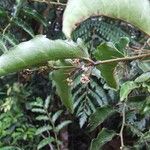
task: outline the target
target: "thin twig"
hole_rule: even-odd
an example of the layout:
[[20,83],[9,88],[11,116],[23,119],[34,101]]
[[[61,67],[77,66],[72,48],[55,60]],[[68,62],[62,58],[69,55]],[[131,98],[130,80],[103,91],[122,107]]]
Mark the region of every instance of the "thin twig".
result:
[[55,125],[52,120],[50,115],[46,109],[45,110],[47,115],[52,126],[55,139],[57,150],[61,150],[60,149],[58,141],[58,137],[56,136],[58,136],[55,130],[56,129]]
[[[94,66],[102,64],[107,64],[117,62],[126,61],[130,61],[138,59],[149,58],[150,57],[150,53],[146,54],[144,54],[136,56],[127,57],[112,59],[102,61],[98,61],[93,64]],[[90,63],[91,63],[91,62],[90,61]]]
[[56,68],[56,70],[59,69],[65,69],[78,68],[75,66],[54,66],[51,68],[55,70]]
[[4,29],[2,34],[4,37],[4,35],[9,27],[10,27],[11,24],[9,23]]
[[119,134],[121,142],[121,146],[120,149],[123,150],[125,146],[124,143],[123,135],[123,131],[125,126],[125,117],[126,105],[127,104],[123,103],[122,116],[122,124],[121,129]]

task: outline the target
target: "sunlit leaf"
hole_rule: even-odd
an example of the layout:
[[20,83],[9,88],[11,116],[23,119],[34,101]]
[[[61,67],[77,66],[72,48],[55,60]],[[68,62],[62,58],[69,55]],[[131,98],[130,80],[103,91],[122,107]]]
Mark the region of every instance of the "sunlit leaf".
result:
[[139,68],[144,72],[146,72],[150,71],[150,62],[146,62],[142,61],[144,62],[140,61],[138,63]]
[[143,82],[147,82],[150,81],[150,72],[146,72],[148,73],[144,73],[135,79],[135,82],[139,83]]
[[48,96],[45,101],[45,106],[44,104],[45,109],[48,109],[50,102],[50,96]]
[[32,112],[40,113],[44,113],[45,114],[46,113],[44,109],[38,108],[34,108],[33,107]]
[[121,86],[120,93],[120,101],[122,101],[127,100],[128,96],[132,90],[133,90],[140,87],[141,86],[136,83],[137,82],[132,81],[128,81],[126,82]]
[[52,60],[64,59],[71,58],[75,58],[86,57],[86,55],[84,51],[82,50],[81,46],[73,42],[71,42],[60,40],[55,40],[53,41],[46,38],[44,37],[46,36],[39,35],[41,36],[37,36],[33,39],[29,41],[25,42],[22,43],[13,48],[7,53],[3,54],[5,55],[0,56],[0,76],[8,74],[12,72],[19,71],[22,69],[29,68],[33,66],[34,66],[47,63],[47,61]]
[[149,0],[119,0],[115,1],[109,0],[86,0],[86,3],[85,0],[69,0],[67,6],[67,7],[64,13],[63,22],[63,31],[68,38],[70,38],[72,30],[74,30],[78,24],[90,17],[95,16],[106,16],[118,19],[123,20],[137,27],[149,35],[150,35],[150,4]]
[[[45,115],[39,115],[40,116],[36,117],[36,120],[41,121],[41,120],[46,121],[50,119]],[[41,111],[38,113],[43,113]],[[35,111],[34,110],[34,112],[35,112]]]

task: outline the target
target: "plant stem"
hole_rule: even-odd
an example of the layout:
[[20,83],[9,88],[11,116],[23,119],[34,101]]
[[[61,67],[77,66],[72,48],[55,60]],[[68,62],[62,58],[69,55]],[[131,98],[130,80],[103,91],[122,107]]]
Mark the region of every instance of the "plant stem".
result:
[[51,118],[51,117],[46,109],[44,108],[48,117],[53,129],[54,137],[55,137],[57,150],[60,150],[58,140],[57,134],[55,130],[55,126]]
[[119,134],[121,142],[121,145],[120,149],[123,150],[124,149],[124,145],[123,132],[125,125],[125,115],[126,107],[126,103],[123,103],[122,116],[122,124],[121,129]]
[[56,70],[59,69],[67,69],[76,68],[78,67],[72,66],[56,66],[58,67],[54,66],[51,68],[55,70],[56,68]]
[[149,58],[150,57],[150,53],[146,54],[144,54],[136,56],[127,57],[112,59],[100,61],[98,61],[93,64],[94,66],[102,64],[107,64],[115,62],[128,61],[130,61],[138,59]]

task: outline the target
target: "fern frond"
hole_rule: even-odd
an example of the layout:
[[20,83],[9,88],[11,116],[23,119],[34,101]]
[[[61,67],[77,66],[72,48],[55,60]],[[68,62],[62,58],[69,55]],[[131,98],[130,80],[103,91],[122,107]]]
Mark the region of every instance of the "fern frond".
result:
[[51,130],[53,128],[49,125],[45,125],[47,126],[43,126],[37,129],[35,134],[38,135],[43,133],[43,132]]
[[97,76],[92,75],[90,79],[90,82],[86,84],[81,83],[80,80],[81,74],[77,74],[74,80],[74,86],[72,90],[73,95],[74,103],[75,114],[79,117],[80,123],[81,128],[85,123],[87,120],[88,116],[95,112],[96,108],[99,106],[103,106],[108,104],[110,99],[108,96],[108,95],[104,89],[103,88],[102,89],[103,85],[101,82],[99,77]]

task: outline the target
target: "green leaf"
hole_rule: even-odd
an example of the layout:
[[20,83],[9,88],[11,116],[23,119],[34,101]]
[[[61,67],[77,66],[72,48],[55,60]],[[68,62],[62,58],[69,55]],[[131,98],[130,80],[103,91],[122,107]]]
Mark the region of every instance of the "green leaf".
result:
[[16,0],[17,5],[16,6],[14,9],[13,17],[15,17],[13,18],[17,17],[20,12],[21,9],[26,1],[24,0]]
[[102,150],[102,146],[108,142],[112,140],[112,139],[116,134],[114,131],[103,128],[99,134],[98,134],[97,138],[92,140],[90,147],[90,150]]
[[52,118],[52,122],[55,123],[55,121],[59,118],[63,111],[61,110],[57,111],[57,112],[53,114]]
[[91,132],[93,130],[99,125],[106,119],[116,111],[111,107],[109,106],[103,106],[105,107],[101,107],[97,109],[95,113],[91,115],[89,120],[90,130]]
[[26,32],[32,37],[34,37],[34,33],[30,25],[29,26],[26,22],[19,18],[15,18],[12,20],[12,24],[13,23],[22,29]]
[[[142,110],[142,114],[146,115],[150,115],[150,96],[147,96],[144,104]],[[149,87],[149,93],[150,91],[150,85]]]
[[145,134],[141,137],[140,141],[144,141],[142,142],[149,141],[150,139],[150,130],[148,130],[148,131],[144,133]]
[[5,40],[6,40],[13,46],[17,45],[19,42],[15,37],[15,36],[10,33],[6,33],[4,36]]
[[58,132],[72,122],[69,120],[66,121],[64,121],[56,127],[56,132]]
[[138,83],[145,82],[149,82],[150,80],[150,72],[146,72],[148,73],[144,73],[135,79],[135,82]]
[[[112,43],[103,43],[99,46],[98,46],[94,54],[94,55],[97,61],[98,60],[107,60],[123,57],[123,55],[120,51],[119,52],[116,48]],[[106,81],[107,85],[111,87],[111,88],[118,89],[118,85],[119,87],[117,80],[115,76],[115,69],[118,63],[117,62],[113,62],[111,63],[105,64],[101,64],[96,67],[101,71],[102,78],[103,77]]]
[[44,108],[47,109],[48,109],[50,102],[50,96],[48,96],[45,101],[45,103]]
[[150,82],[148,83],[144,83],[143,82],[142,87],[147,88],[148,92],[150,92]]
[[0,6],[0,17],[4,17],[7,16],[7,13],[4,8]]
[[63,32],[65,33],[66,37],[70,38],[72,30],[75,29],[78,24],[83,21],[90,17],[95,16],[107,16],[109,17],[118,19],[123,20],[137,27],[149,35],[150,35],[150,4],[149,0],[119,0],[115,1],[109,0],[86,0],[86,2],[85,4],[85,0],[69,0],[68,3],[64,13],[63,22]]
[[[71,113],[73,113],[73,101],[71,91],[71,87],[68,85],[67,78],[69,78],[69,73],[73,70],[71,69],[58,69],[60,70],[53,71],[52,75],[52,79],[54,82],[55,83],[57,92],[60,97],[62,102]],[[60,62],[59,65],[64,67],[69,66],[70,66],[70,63],[64,62]]]
[[[41,121],[41,120],[46,121],[50,119],[48,117],[43,115],[38,115],[40,116],[36,117],[36,120]],[[43,112],[38,112],[41,113]]]
[[48,144],[52,143],[54,140],[54,138],[53,137],[49,137],[44,139],[38,144],[37,150],[38,148],[38,150],[42,148]]
[[45,18],[41,15],[34,9],[28,8],[30,7],[26,7],[22,9],[23,13],[25,13],[25,15],[29,16],[37,21],[42,24],[46,27],[48,26],[48,23]]
[[22,150],[20,148],[13,146],[7,146],[0,148],[0,150]]
[[43,126],[37,129],[35,135],[38,135],[43,133],[43,132],[51,130],[53,128],[51,126],[47,125],[48,126]]
[[146,72],[150,71],[150,62],[146,62],[142,61],[144,62],[139,61],[138,64],[139,68],[144,72]]
[[127,37],[123,37],[119,40],[120,41],[115,43],[115,47],[121,52],[122,52],[123,55],[125,53],[125,49],[126,47],[129,43],[129,38]]
[[7,53],[4,53],[6,54],[0,56],[0,76],[6,75],[6,74],[10,73],[34,66],[47,63],[47,61],[52,60],[64,59],[71,58],[79,58],[88,56],[85,54],[84,50],[82,50],[81,46],[73,42],[69,41],[57,40],[53,41],[48,39],[41,35],[42,36],[37,36],[33,39],[29,41],[25,42],[22,43],[12,49]]
[[0,40],[0,50],[4,53],[8,51],[7,46],[6,48],[5,43],[1,38]]
[[34,108],[33,107],[32,112],[40,113],[44,113],[45,114],[46,113],[44,109],[38,108]]
[[135,89],[140,87],[140,85],[139,85],[133,81],[129,81],[125,82],[121,87],[120,92],[120,101],[128,100],[127,99],[127,98],[131,91]]

